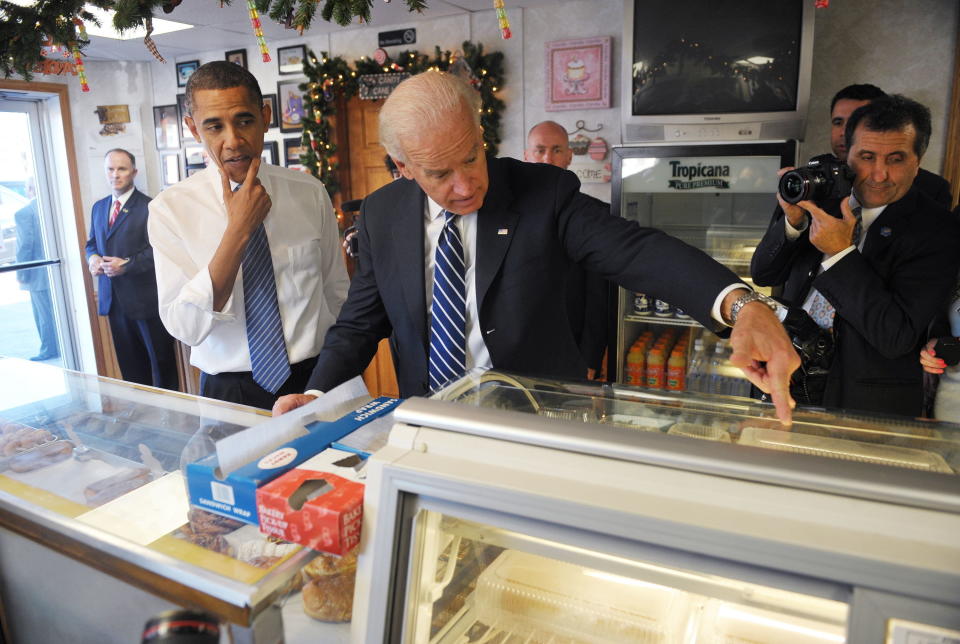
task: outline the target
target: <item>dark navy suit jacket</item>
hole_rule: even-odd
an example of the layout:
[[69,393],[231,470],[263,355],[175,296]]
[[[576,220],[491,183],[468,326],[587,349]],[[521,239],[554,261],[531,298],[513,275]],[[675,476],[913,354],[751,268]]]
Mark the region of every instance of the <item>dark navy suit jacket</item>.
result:
[[[568,319],[565,276],[573,263],[625,287],[677,304],[703,324],[715,329],[710,310],[719,292],[740,279],[700,251],[662,233],[610,215],[601,203],[579,194],[580,183],[573,173],[543,164],[529,164],[506,158],[487,158],[489,188],[477,218],[475,273],[480,328],[494,368],[549,377],[582,379],[587,368]],[[424,220],[425,194],[413,180],[394,180],[364,199],[359,227],[359,258],[347,299],[336,324],[329,330],[307,389],[328,390],[363,371],[375,353],[379,339],[393,335],[400,393],[404,397],[424,394],[428,389],[428,333],[424,270]]]
[[835,327],[837,350],[828,378],[824,406],[919,416],[922,400],[919,350],[927,338],[927,326],[945,307],[960,265],[960,229],[955,218],[915,185],[902,199],[889,205],[868,228],[863,252],[853,251],[823,273],[819,272],[823,254],[809,241],[809,227],[796,241],[786,241],[783,212],[778,206],[771,224],[752,257],[751,274],[757,286],[783,285],[783,299],[790,304],[801,307],[812,287],[818,289],[836,309]]
[[87,260],[92,254],[129,258],[124,274],[111,278],[104,275],[98,275],[99,315],[109,315],[114,298],[119,301],[125,317],[132,319],[145,319],[158,316],[158,300],[152,248],[148,240],[147,225],[149,197],[135,189],[133,193],[126,202],[113,226],[109,226],[109,216],[115,198],[111,195],[95,203],[92,210],[91,234],[86,246]]

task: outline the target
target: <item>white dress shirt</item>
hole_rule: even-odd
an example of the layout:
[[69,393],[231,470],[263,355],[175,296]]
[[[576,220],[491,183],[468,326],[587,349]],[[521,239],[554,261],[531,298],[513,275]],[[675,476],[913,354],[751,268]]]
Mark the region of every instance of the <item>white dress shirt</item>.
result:
[[[861,235],[857,245],[852,244],[846,248],[831,256],[824,254],[818,274],[824,272],[837,263],[844,257],[855,250],[862,252],[870,225],[877,219],[887,206],[886,204],[875,208],[862,208],[855,196],[851,195],[848,200],[852,209],[861,207]],[[795,228],[790,224],[788,219],[784,216],[785,233],[788,241],[795,241],[809,227],[809,221],[805,218],[800,228]],[[801,308],[809,311],[809,305],[816,292],[815,288],[810,290]]]
[[118,200],[121,204],[121,211],[132,194],[135,188],[132,184],[129,189],[119,196],[113,196],[113,201],[111,202],[110,209],[108,213],[108,217],[112,213],[116,206],[115,205]]
[[[241,268],[231,294],[222,311],[213,311],[213,288],[208,266],[226,230],[227,218],[219,169],[213,165],[163,191],[149,206],[148,233],[154,252],[158,289],[160,316],[170,334],[192,347],[191,364],[207,373],[250,371],[251,365],[247,341]],[[336,218],[325,188],[311,175],[263,163],[257,175],[273,202],[264,222],[276,279],[278,301],[290,364],[316,356],[345,299],[349,283],[341,253]]]

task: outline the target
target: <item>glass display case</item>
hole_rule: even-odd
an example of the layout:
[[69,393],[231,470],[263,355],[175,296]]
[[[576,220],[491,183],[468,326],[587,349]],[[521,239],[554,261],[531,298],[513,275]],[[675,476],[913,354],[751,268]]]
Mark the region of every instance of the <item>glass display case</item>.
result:
[[625,387],[566,383],[489,372],[471,374],[429,399],[409,399],[398,410],[388,445],[370,458],[352,640],[356,643],[660,642],[689,643],[953,642],[960,628],[960,425],[826,412],[799,412],[790,428],[778,424],[769,405],[705,396],[660,394]]
[[135,642],[146,620],[162,610],[181,606],[205,610],[229,625],[233,642],[347,641],[350,624],[324,624],[305,617],[298,591],[301,569],[316,556],[313,551],[263,536],[257,528],[189,507],[181,465],[206,453],[213,440],[266,420],[270,415],[255,409],[83,374],[18,359],[0,359],[0,577],[4,628],[10,642]]
[[[738,144],[672,144],[614,148],[613,159],[612,212],[647,227],[658,228],[702,250],[738,275],[742,282],[752,286],[749,267],[753,252],[765,232],[776,204],[777,169],[795,163],[796,143],[791,141]],[[656,390],[689,391],[749,397],[751,385],[729,362],[730,347],[669,302],[657,299],[656,294],[636,293],[616,288],[616,344],[610,344],[608,372],[615,381]],[[769,289],[757,289],[769,295]]]

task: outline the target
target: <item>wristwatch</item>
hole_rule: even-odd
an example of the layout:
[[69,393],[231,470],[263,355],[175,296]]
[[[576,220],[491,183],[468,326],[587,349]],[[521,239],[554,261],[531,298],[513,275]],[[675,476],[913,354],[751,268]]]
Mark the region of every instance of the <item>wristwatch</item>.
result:
[[787,308],[775,300],[767,296],[755,291],[748,291],[736,299],[731,306],[729,318],[731,327],[736,323],[739,313],[745,305],[751,302],[757,301],[761,302],[770,308],[782,322],[787,312]]

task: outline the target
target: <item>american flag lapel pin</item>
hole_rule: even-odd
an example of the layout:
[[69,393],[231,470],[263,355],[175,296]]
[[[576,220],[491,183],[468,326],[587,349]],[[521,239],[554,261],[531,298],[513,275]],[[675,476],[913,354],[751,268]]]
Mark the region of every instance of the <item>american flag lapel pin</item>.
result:
[[499,228],[497,232],[498,235],[504,236],[508,235],[509,231],[508,228]]
[[887,226],[883,226],[880,230],[880,235],[883,237],[890,237],[892,233],[892,229],[891,228]]

